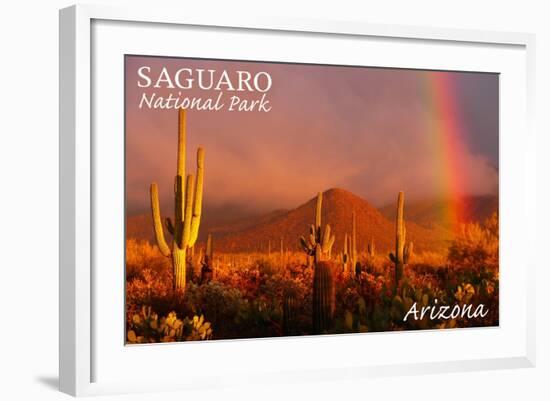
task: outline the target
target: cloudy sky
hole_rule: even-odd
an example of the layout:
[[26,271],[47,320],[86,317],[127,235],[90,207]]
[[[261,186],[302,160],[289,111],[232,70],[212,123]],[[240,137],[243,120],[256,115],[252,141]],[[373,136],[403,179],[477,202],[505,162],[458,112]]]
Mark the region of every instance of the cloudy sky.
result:
[[[271,112],[200,111],[192,110],[187,113],[187,172],[194,172],[195,151],[200,144],[206,151],[204,202],[213,207],[232,205],[255,211],[295,207],[313,197],[318,191],[336,187],[345,188],[379,206],[394,200],[398,190],[405,190],[409,200],[454,196],[446,192],[440,182],[448,154],[438,148],[439,138],[444,137],[447,114],[440,113],[427,84],[435,74],[445,74],[448,87],[446,93],[454,107],[451,114],[460,122],[458,155],[463,194],[490,194],[498,192],[498,76],[492,74],[421,71],[373,68],[159,58],[128,56],[126,60],[126,188],[128,213],[141,213],[149,209],[148,188],[152,181],[158,182],[163,208],[173,203],[172,191],[176,165],[177,111],[138,108],[142,93],[166,96],[171,92],[177,95],[178,89],[138,87],[138,67],[150,66],[150,76],[155,78],[164,66],[173,74],[180,68],[226,70],[230,77],[236,77],[236,71],[267,72],[272,76],[272,87],[267,94],[271,107]],[[186,97],[216,97],[219,92],[195,89],[179,90]],[[232,94],[251,100],[261,97],[261,93],[223,93],[226,103]]]

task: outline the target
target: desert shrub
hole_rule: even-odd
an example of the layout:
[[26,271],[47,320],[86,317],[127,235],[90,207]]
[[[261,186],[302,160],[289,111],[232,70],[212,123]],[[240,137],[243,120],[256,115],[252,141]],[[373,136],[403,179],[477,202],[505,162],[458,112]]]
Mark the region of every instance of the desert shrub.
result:
[[498,268],[499,243],[498,224],[498,215],[494,214],[482,224],[472,223],[462,225],[461,230],[449,248],[448,257],[449,262],[452,266],[471,268],[469,267],[480,268],[484,267],[491,268]]
[[447,261],[447,255],[443,253],[425,251],[420,253],[415,253],[411,264],[419,266],[431,267],[437,269],[438,267],[445,266]]
[[156,245],[152,245],[147,241],[141,240],[141,241],[131,238],[126,241],[126,277],[128,281],[141,276],[143,269],[148,269],[155,272],[157,274],[162,272],[163,270],[170,269],[170,264],[169,259],[162,256]]
[[362,267],[363,265],[363,270],[370,274],[377,276],[384,275],[387,273],[388,263],[388,259],[386,255],[380,254],[373,255],[375,256],[364,255],[360,260]]
[[277,273],[277,268],[274,264],[273,261],[268,258],[263,258],[257,261],[257,268],[259,272],[261,275],[272,276]]
[[184,295],[183,308],[186,314],[195,315],[204,314],[215,327],[219,327],[219,335],[223,338],[232,338],[235,336],[234,329],[238,325],[241,314],[250,307],[247,300],[243,298],[241,291],[237,288],[229,287],[219,282],[212,281],[202,285],[189,284]]
[[213,332],[212,325],[204,319],[204,315],[198,316],[196,315],[191,318],[178,319],[176,312],[171,312],[165,317],[159,319],[157,314],[153,311],[151,307],[142,306],[139,313],[134,313],[128,323],[127,338],[127,343],[131,344],[146,343],[185,341],[207,340],[211,338]]
[[[131,342],[176,341],[200,338],[207,330],[192,332],[189,328],[201,319],[211,323],[209,337],[216,339],[247,338],[285,335],[283,309],[284,299],[291,294],[292,302],[285,304],[292,317],[291,335],[312,334],[312,293],[313,271],[302,253],[286,253],[283,258],[276,254],[217,254],[213,261],[214,276],[211,281],[204,283],[189,280],[184,295],[174,292],[172,286],[172,269],[168,259],[161,256],[155,246],[129,240],[127,246],[129,273],[127,283],[127,330],[133,332]],[[465,226],[463,231],[452,243],[447,255],[426,252],[415,255],[414,261],[406,266],[401,284],[396,291],[394,283],[394,267],[383,253],[371,257],[365,254],[359,256],[363,269],[359,276],[344,273],[342,264],[335,262],[336,308],[332,333],[463,327],[498,324],[498,220],[495,216],[482,224]],[[433,304],[435,299],[444,304],[464,303],[485,304],[491,312],[482,319],[443,321],[425,319],[403,322],[404,315],[415,301],[420,305]],[[158,316],[151,312],[143,312],[142,305],[148,305]],[[177,319],[177,315],[191,318]]]
[[162,315],[166,315],[171,311],[182,311],[183,299],[173,290],[172,273],[171,268],[167,268],[156,270],[148,268],[142,268],[134,278],[127,280],[126,287],[126,297],[127,313],[131,315],[138,312],[142,305],[149,305],[158,313]]

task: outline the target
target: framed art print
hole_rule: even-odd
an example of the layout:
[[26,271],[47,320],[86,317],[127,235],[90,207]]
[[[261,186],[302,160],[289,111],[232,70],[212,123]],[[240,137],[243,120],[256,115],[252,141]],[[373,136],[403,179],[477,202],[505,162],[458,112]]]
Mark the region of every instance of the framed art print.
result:
[[[165,389],[183,389],[267,381],[315,380],[352,374],[356,379],[389,374],[531,366],[534,360],[530,228],[534,221],[530,120],[532,81],[532,36],[305,21],[197,19],[81,5],[61,12],[61,244],[61,389],[74,395]],[[189,365],[177,363],[184,355]]]
[[499,325],[498,130],[498,74],[340,66],[134,56],[125,57],[126,213],[126,305],[127,343],[268,337],[467,327],[490,327]]

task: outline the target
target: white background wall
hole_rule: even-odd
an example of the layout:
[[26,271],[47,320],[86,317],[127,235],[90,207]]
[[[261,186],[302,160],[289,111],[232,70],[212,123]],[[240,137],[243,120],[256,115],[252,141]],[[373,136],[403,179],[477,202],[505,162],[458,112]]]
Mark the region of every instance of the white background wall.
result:
[[[58,312],[58,243],[57,239],[58,205],[58,9],[73,3],[61,0],[6,1],[0,7],[0,245],[0,398],[7,400],[45,400],[66,398],[57,392]],[[181,395],[176,397],[211,399],[386,399],[444,399],[448,400],[481,399],[549,399],[550,363],[548,309],[548,294],[550,262],[547,254],[549,236],[543,225],[550,223],[548,210],[549,198],[548,124],[550,53],[550,14],[544,1],[465,0],[455,1],[434,0],[322,1],[206,1],[201,5],[185,0],[174,2],[158,1],[154,4],[178,4],[183,11],[207,13],[210,6],[227,12],[335,19],[359,19],[371,22],[529,32],[537,33],[537,108],[539,205],[537,295],[537,367],[532,369],[376,379],[359,382],[333,382],[298,385],[290,387],[262,387]],[[160,394],[121,397],[134,400],[163,399],[177,395]],[[136,0],[120,0],[100,3],[135,4]]]

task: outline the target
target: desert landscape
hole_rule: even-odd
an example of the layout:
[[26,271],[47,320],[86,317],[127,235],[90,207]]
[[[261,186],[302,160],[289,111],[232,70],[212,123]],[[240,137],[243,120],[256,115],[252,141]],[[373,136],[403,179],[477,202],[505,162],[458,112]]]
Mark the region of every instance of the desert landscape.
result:
[[[200,340],[228,339],[469,327],[498,325],[499,260],[498,201],[497,196],[475,196],[407,202],[403,191],[395,191],[395,202],[379,208],[344,188],[322,189],[291,209],[280,208],[264,214],[229,213],[225,210],[203,208],[203,182],[208,173],[207,149],[197,148],[196,171],[185,172],[186,142],[185,110],[180,110],[178,119],[177,166],[174,182],[173,215],[160,210],[159,190],[155,181],[150,186],[150,214],[126,214],[126,290],[127,344]],[[444,213],[459,206],[462,213]]]

